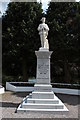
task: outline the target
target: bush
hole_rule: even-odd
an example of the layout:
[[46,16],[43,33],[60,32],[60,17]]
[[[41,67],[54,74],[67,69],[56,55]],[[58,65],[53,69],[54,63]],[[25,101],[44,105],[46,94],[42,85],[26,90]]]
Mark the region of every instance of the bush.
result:
[[21,76],[9,76],[3,75],[2,78],[2,84],[5,88],[6,82],[22,82],[23,81],[23,77]]

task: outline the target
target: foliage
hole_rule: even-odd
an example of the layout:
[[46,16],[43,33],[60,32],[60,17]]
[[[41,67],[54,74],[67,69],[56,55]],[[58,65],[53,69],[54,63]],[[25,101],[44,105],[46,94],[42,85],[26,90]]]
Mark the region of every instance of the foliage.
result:
[[[29,3],[29,2],[13,2],[8,4],[8,8],[5,15],[4,15],[2,19],[3,25],[3,31],[2,29],[3,37],[3,73],[7,74],[8,75],[22,75],[23,73],[23,79],[26,80],[28,79],[29,75],[29,74],[34,76],[35,74],[36,64],[36,60],[34,51],[39,49],[40,43],[38,34],[37,29],[37,28],[42,15],[42,13],[41,4],[40,4],[36,2]],[[33,73],[32,71],[33,69]]]
[[[40,42],[38,33],[37,28],[40,22],[40,20],[43,14],[42,13],[41,4],[37,3],[32,3],[24,2],[26,3],[20,2],[12,2],[14,3],[9,3],[6,13],[2,18],[3,30],[2,29],[3,45],[3,74],[16,77],[16,81],[21,81],[23,78],[23,81],[27,81],[29,77],[35,76],[36,74],[36,63],[35,50],[38,50],[40,46]],[[80,61],[79,63],[80,58],[79,53],[80,49],[79,45],[80,29],[80,3],[76,2],[65,2],[61,3],[57,2],[51,2],[48,7],[47,12],[45,15],[46,16],[47,24],[48,24],[50,29],[48,38],[49,42],[50,50],[54,52],[53,53],[51,57],[51,70],[52,82],[56,82],[79,83],[78,80],[80,76]],[[23,76],[22,78],[17,80],[18,76]],[[5,81],[4,77],[3,75],[3,80]],[[14,79],[11,81],[15,81]]]
[[[77,70],[77,73],[80,69],[79,64],[80,57],[79,56],[79,49],[80,51],[79,43],[79,39],[78,39],[80,35],[79,36],[80,30],[80,3],[76,2],[70,3],[71,2],[63,3],[65,2],[57,3],[51,2],[49,5],[46,16],[49,27],[50,28],[49,37],[50,50],[54,51],[53,52],[52,59],[52,66],[53,66],[52,70],[56,71],[57,68],[60,73],[60,70],[63,77],[62,81],[65,82],[72,82],[73,78],[72,80],[73,75],[71,69]],[[54,72],[52,72],[53,76],[51,77],[54,77]]]
[[21,76],[13,76],[3,75],[3,79],[2,84],[5,88],[6,84],[6,82],[16,82],[17,81],[18,82],[23,81],[23,77]]

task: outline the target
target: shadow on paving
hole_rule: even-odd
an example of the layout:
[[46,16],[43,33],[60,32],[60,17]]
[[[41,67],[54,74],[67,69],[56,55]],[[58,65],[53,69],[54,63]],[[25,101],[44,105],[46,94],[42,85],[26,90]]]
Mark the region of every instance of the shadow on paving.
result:
[[15,108],[19,106],[20,105],[16,103],[6,102],[0,102],[0,107],[10,107]]
[[79,102],[80,98],[80,96],[72,95],[60,94],[56,94],[56,95],[62,102],[67,104],[70,105],[76,106],[76,105],[80,104],[80,100]]
[[30,95],[28,94],[32,92],[13,92],[12,95],[14,95],[18,97],[24,98],[28,95]]

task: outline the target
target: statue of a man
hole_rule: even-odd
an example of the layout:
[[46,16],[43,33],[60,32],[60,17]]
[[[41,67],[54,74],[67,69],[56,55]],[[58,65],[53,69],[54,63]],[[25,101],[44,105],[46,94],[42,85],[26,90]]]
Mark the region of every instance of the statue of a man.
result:
[[41,21],[43,22],[39,25],[38,29],[40,37],[41,42],[41,46],[44,48],[50,49],[49,48],[48,39],[47,39],[49,28],[47,24],[45,24],[45,19],[47,18],[43,17],[42,17]]

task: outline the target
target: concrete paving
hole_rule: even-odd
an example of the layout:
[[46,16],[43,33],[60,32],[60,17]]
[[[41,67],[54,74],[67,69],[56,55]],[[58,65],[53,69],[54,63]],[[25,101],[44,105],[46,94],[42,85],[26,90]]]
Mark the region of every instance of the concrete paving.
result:
[[19,105],[25,96],[26,96],[30,93],[24,93],[26,92],[20,93],[18,93],[6,91],[3,95],[0,95],[0,116],[2,119],[3,120],[16,120],[16,118],[19,118],[19,120],[23,120],[21,119],[26,120],[22,118],[25,118],[29,120],[33,118],[35,120],[37,119],[42,120],[52,119],[53,120],[53,119],[56,120],[65,120],[67,119],[72,120],[76,120],[80,119],[79,116],[80,111],[79,108],[80,108],[79,106],[79,102],[80,96],[67,95],[63,94],[55,94],[59,97],[69,110],[69,113],[67,114],[61,113],[63,114],[54,114],[54,112],[28,112],[20,113],[16,113],[16,110]]

